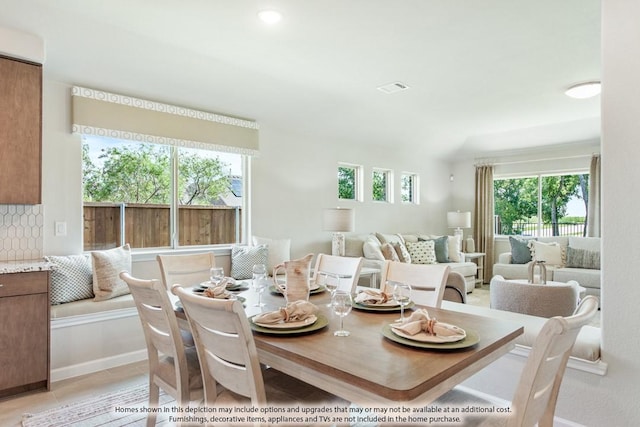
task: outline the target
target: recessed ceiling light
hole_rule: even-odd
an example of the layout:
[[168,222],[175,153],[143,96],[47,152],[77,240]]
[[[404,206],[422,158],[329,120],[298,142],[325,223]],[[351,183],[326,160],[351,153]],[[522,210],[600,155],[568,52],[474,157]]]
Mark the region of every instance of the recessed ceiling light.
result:
[[263,10],[258,13],[258,15],[259,19],[265,23],[271,25],[275,24],[281,20],[282,19],[282,15],[278,12],[274,10]]
[[601,83],[597,81],[590,82],[582,83],[572,86],[565,91],[565,94],[570,97],[580,99],[589,98],[600,94],[601,90]]

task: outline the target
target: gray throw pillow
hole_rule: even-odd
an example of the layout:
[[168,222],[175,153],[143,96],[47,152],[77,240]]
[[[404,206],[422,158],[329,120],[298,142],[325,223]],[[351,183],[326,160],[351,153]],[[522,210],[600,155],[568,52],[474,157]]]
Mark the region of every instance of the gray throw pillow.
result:
[[421,241],[427,241],[432,240],[434,243],[436,258],[438,263],[448,263],[452,261],[449,258],[449,251],[448,236],[443,236],[433,239],[426,239],[419,237],[418,240]]
[[591,269],[595,269],[600,270],[600,252],[596,251],[592,251],[583,249],[576,249],[569,246],[568,245],[567,250],[566,267],[579,268]]
[[88,255],[71,255],[67,256],[47,256],[43,258],[52,264],[52,270],[50,276],[50,285],[51,283],[50,295],[51,305],[54,305],[92,298],[94,297],[93,288],[93,274],[90,260]]
[[511,247],[511,264],[526,264],[532,260],[531,251],[529,245],[531,241],[536,239],[531,239],[527,240],[515,238],[509,235],[509,239]]

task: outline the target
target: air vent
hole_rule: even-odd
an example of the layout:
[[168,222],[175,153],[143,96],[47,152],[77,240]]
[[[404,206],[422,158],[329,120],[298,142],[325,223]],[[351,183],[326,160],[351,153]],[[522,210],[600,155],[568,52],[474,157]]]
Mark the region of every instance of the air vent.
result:
[[388,84],[378,87],[377,89],[387,94],[390,94],[402,91],[409,89],[409,86],[401,82],[395,82]]

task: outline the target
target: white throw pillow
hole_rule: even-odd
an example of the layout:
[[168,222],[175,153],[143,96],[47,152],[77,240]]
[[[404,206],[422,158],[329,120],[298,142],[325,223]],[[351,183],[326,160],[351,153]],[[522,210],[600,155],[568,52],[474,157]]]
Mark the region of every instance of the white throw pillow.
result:
[[370,235],[367,239],[363,245],[363,253],[365,258],[384,261],[385,258],[381,250],[381,243],[375,235]]
[[461,243],[462,245],[461,239],[459,234],[454,236],[448,235],[448,257],[451,262],[464,262],[464,258],[462,259],[460,258],[461,248]]
[[93,291],[95,295],[94,301],[104,301],[112,298],[130,293],[128,285],[119,276],[120,271],[131,271],[131,253],[129,245],[127,244],[121,247],[102,251],[94,251],[91,253],[92,257],[93,271]]
[[411,242],[406,242],[406,246],[411,258],[411,262],[414,264],[436,264],[437,262],[435,250],[435,243],[432,239],[427,241]]
[[267,247],[268,252],[266,265],[268,274],[271,275],[274,267],[279,264],[285,261],[289,261],[291,259],[290,254],[291,239],[275,239],[253,236],[252,239],[253,246],[258,246],[263,245]]
[[557,243],[546,243],[537,241],[533,241],[532,251],[533,255],[532,257],[534,261],[544,261],[547,265],[560,266],[565,265],[565,256],[563,253],[563,247]]

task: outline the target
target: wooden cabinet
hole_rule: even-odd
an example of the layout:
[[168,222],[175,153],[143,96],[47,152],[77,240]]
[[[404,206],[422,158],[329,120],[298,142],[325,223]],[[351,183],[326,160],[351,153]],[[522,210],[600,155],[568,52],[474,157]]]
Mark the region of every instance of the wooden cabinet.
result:
[[42,66],[0,56],[0,204],[41,204],[41,133],[42,89]]
[[49,290],[49,274],[46,270],[37,272],[0,274],[0,367],[0,397],[40,388],[50,389],[50,313]]

